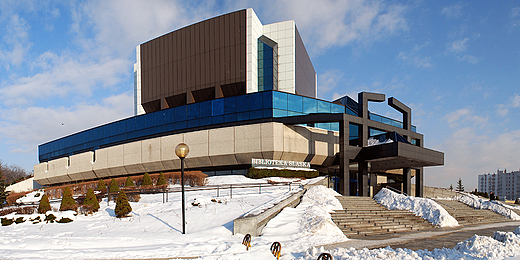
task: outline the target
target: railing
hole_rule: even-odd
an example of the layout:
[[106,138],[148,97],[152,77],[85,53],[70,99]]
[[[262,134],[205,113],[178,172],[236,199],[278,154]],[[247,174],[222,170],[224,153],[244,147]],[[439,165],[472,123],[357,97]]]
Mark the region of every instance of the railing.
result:
[[[258,194],[261,194],[262,190],[262,187],[266,188],[278,186],[287,186],[289,191],[296,186],[299,188],[303,186],[300,184],[294,184],[290,182],[285,182],[283,183],[251,183],[233,184],[215,185],[211,185],[201,186],[195,187],[185,186],[185,192],[193,191],[214,190],[216,191],[216,197],[220,197],[221,190],[225,190],[229,189],[229,195],[231,199],[233,196],[233,189],[258,188]],[[172,188],[159,189],[157,193],[163,193],[163,203],[168,202],[169,193],[181,192],[181,187],[172,187]],[[130,190],[124,190],[128,195],[133,194],[142,194],[142,192]],[[117,196],[118,192],[113,192],[111,193],[106,193],[101,197]],[[107,206],[109,202],[107,199]]]
[[400,193],[407,196],[411,196],[406,193],[402,191],[388,185],[386,185],[385,188],[387,188],[395,192]]
[[456,212],[457,211],[456,208],[450,206],[446,204],[439,201],[440,200],[435,200],[436,203],[443,205],[443,208],[445,206],[451,208],[452,210]]

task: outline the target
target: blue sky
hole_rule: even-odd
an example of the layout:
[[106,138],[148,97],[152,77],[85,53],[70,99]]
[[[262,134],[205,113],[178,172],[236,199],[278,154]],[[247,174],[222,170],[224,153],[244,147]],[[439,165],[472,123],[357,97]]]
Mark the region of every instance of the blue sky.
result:
[[[37,145],[88,128],[130,116],[133,112],[133,67],[136,45],[155,37],[195,22],[238,9],[252,7],[264,24],[294,19],[318,74],[318,96],[328,101],[347,94],[355,98],[360,91],[380,92],[396,98],[413,109],[412,122],[425,137],[425,146],[445,152],[445,166],[425,169],[425,185],[447,188],[461,177],[467,190],[477,186],[477,175],[502,169],[519,170],[520,122],[520,3],[516,1],[329,1],[290,0],[286,1],[154,1],[7,1],[0,1],[0,160],[8,164],[17,164],[30,171],[37,161]],[[384,104],[371,104],[370,110],[394,118],[399,118],[398,114]]]

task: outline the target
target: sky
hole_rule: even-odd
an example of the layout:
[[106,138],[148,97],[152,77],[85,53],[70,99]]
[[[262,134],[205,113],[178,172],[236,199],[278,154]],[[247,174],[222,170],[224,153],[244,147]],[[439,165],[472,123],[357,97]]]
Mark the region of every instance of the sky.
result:
[[[445,166],[425,168],[425,185],[439,187],[455,186],[460,177],[467,191],[477,187],[477,175],[502,170],[512,171],[520,169],[520,24],[520,2],[514,1],[335,1],[331,0],[243,1],[120,1],[43,1],[5,0],[0,2],[0,159],[6,164],[17,164],[30,172],[38,162],[37,145],[80,131],[133,115],[133,68],[136,46],[151,39],[190,24],[232,11],[252,7],[263,24],[294,19],[318,75],[318,97],[329,101],[348,94],[357,100],[357,93],[363,91],[383,93],[388,97],[394,97],[412,108],[412,123],[424,137],[424,147],[445,152]],[[399,120],[398,112],[388,107],[386,103],[370,103],[369,110]]]

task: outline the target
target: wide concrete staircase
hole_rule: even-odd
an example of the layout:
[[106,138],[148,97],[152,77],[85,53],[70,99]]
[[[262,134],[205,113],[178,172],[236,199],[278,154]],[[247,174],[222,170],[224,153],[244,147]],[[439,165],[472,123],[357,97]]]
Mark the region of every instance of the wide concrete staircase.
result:
[[342,197],[337,197],[343,206],[343,210],[339,210],[332,213],[332,219],[337,226],[342,230],[347,237],[355,237],[386,234],[392,233],[425,230],[434,228],[436,227],[421,217],[414,216],[411,212],[403,210],[390,210],[379,204],[369,197],[340,196]]
[[490,210],[484,209],[475,209],[463,203],[457,201],[451,200],[435,200],[438,204],[442,206],[446,211],[458,221],[459,225],[464,226],[468,226],[500,222],[511,221],[511,219],[496,213]]

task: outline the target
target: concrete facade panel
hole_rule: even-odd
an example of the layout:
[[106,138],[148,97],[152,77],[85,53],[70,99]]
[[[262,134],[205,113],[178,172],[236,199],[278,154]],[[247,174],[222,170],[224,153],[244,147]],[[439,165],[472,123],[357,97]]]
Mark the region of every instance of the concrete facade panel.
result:
[[[208,131],[208,155],[210,156],[227,155],[231,155],[235,154],[235,127],[226,127],[224,128],[212,129]],[[221,163],[217,165],[222,165]],[[236,164],[236,159],[235,162]]]
[[175,154],[175,149],[178,144],[184,142],[184,134],[179,134],[177,135],[173,135],[162,137],[160,138],[161,146],[161,161],[164,169],[169,170],[180,169],[180,160]]
[[130,174],[143,173],[145,170],[142,164],[141,155],[142,141],[137,141],[139,142],[134,142],[126,144],[123,145],[124,154],[123,159],[124,157],[124,167],[128,174]]
[[46,179],[48,175],[48,163],[46,162],[42,162],[44,163],[41,163],[34,165],[34,180],[40,184],[43,185],[48,184],[48,180]]
[[256,151],[261,151],[261,124],[255,124],[253,125],[249,125],[239,126],[235,127],[235,150],[236,154],[249,153],[258,152]]
[[184,139],[185,143],[189,146],[190,151],[187,158],[200,157],[209,155],[208,147],[209,145],[208,134],[208,130],[203,130],[199,131],[191,132],[184,134]]
[[104,149],[99,149],[95,151],[95,156],[93,165],[93,169],[96,175],[100,178],[106,177],[110,176],[110,172],[108,169],[108,149],[106,148],[102,148]]
[[118,176],[127,174],[127,172],[125,168],[124,167],[124,146],[122,145],[118,145],[111,147],[107,148],[107,169],[108,167],[110,173],[109,176]]

